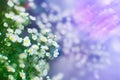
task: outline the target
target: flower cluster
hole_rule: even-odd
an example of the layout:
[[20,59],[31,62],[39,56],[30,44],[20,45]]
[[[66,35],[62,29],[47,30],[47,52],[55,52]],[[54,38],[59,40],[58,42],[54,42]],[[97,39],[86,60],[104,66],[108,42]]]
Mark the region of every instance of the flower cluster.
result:
[[[0,4],[0,19],[0,42],[0,80],[38,80],[42,80],[44,76],[46,76],[49,69],[49,61],[59,55],[58,51],[58,47],[59,47],[56,41],[56,36],[52,34],[50,30],[42,29],[24,27],[30,23],[30,20],[36,20],[35,17],[31,16],[29,13],[25,12],[25,8],[20,5],[22,4],[18,1],[20,0],[2,0],[2,2]],[[4,3],[4,8],[3,6]],[[47,79],[49,80],[49,78]]]
[[[99,77],[98,72],[99,70],[104,68],[107,65],[111,63],[111,62],[109,59],[110,54],[109,53],[107,50],[104,42],[100,42],[94,41],[90,39],[86,36],[90,35],[83,32],[85,31],[78,32],[76,25],[77,27],[77,25],[73,23],[77,21],[72,20],[74,19],[74,16],[70,14],[69,15],[69,11],[63,11],[57,6],[53,4],[42,3],[41,6],[42,9],[46,11],[45,13],[44,11],[38,15],[41,15],[37,17],[37,22],[36,22],[40,27],[46,31],[50,31],[52,28],[52,32],[53,32],[57,35],[57,39],[60,44],[61,55],[62,53],[63,55],[56,61],[58,62],[54,63],[52,68],[51,71],[53,71],[54,74],[52,76],[56,75],[56,73],[62,72],[64,76],[60,77],[60,79],[61,80],[67,80],[74,79],[76,80],[76,76],[78,77],[78,79],[86,80],[86,76],[88,77],[87,80],[90,76],[87,74],[92,73],[93,73],[93,77],[92,78],[98,79]],[[59,79],[59,77],[56,76],[51,79]],[[69,75],[67,74],[72,75],[69,77],[65,75]],[[64,65],[68,66],[66,67],[68,68],[64,68]],[[42,31],[43,33],[45,32],[43,31]],[[35,4],[34,2],[33,4]],[[58,69],[59,67],[59,71]],[[73,75],[74,73],[75,75]],[[70,72],[72,73],[69,73]],[[61,79],[62,78],[64,79]]]

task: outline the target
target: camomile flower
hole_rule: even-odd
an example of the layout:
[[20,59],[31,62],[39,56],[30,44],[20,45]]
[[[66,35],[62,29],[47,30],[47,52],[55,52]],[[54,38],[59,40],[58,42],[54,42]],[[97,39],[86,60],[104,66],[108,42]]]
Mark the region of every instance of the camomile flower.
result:
[[22,71],[19,73],[21,78],[24,80],[26,78],[26,74]]
[[26,36],[23,40],[23,44],[25,47],[29,47],[31,44],[30,40],[28,36]]

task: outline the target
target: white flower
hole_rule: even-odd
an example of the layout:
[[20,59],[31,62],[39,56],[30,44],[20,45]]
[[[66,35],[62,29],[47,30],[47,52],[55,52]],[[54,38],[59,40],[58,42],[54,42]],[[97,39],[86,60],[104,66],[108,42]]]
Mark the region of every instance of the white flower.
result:
[[14,75],[8,75],[8,79],[11,80],[15,80],[13,76]]
[[22,68],[26,67],[25,66],[25,64],[24,63],[20,63],[19,67],[20,66]]
[[8,73],[9,72],[15,72],[15,69],[11,66],[7,66]]
[[47,57],[50,57],[50,53],[48,51],[46,54]]
[[12,12],[8,13],[5,13],[5,17],[8,18],[13,19],[15,16],[16,15]]
[[18,35],[10,34],[9,38],[12,42],[16,42],[18,38]]
[[37,19],[35,17],[31,16],[29,16],[31,20],[35,21]]
[[9,28],[7,30],[9,33],[13,33],[14,32],[13,29]]
[[8,27],[8,25],[5,21],[3,24],[3,26]]
[[23,45],[27,47],[29,47],[31,44],[30,40],[28,36],[26,36],[23,41]]
[[32,29],[28,28],[28,33],[33,33]]
[[45,34],[50,32],[52,30],[48,29],[43,29],[42,28],[41,33]]
[[23,27],[25,26],[21,25],[17,27],[22,30],[25,28]]
[[15,9],[22,12],[25,12],[25,8],[20,6],[14,6]]
[[21,43],[23,39],[19,37],[17,40],[17,42]]
[[23,71],[21,72],[20,73],[20,77],[23,79],[27,78],[26,77],[26,75]]
[[32,39],[35,40],[37,40],[37,36],[36,35],[32,35]]
[[51,44],[52,43],[52,39],[48,39],[48,43]]
[[34,66],[37,71],[40,71],[40,65],[35,64],[37,65]]
[[58,57],[59,53],[57,48],[54,52],[54,57]]
[[57,44],[58,43],[54,41],[52,42],[54,46],[58,48],[60,46]]
[[30,55],[33,55],[35,53],[35,49],[34,51],[31,47],[28,51]]
[[40,78],[38,77],[34,77],[33,80],[40,80]]
[[37,29],[34,28],[32,29],[33,33],[37,33],[38,32]]
[[20,16],[16,15],[13,17],[13,21],[14,20],[19,23],[21,23],[25,22],[25,19]]
[[34,44],[35,45],[32,45],[28,51],[30,55],[37,54],[37,50],[39,49],[39,46]]
[[44,42],[47,42],[47,38],[43,36],[40,36],[40,40]]
[[41,46],[41,49],[48,50],[49,49],[48,46]]
[[33,46],[32,44],[32,49],[37,50],[39,49],[39,46],[34,44]]
[[51,77],[47,76],[46,79],[49,80],[53,80],[49,78]]
[[10,0],[8,0],[7,4],[9,5],[7,6],[13,7],[14,5],[14,3]]
[[30,14],[22,12],[21,12],[20,15],[24,17],[26,17]]
[[15,34],[19,34],[17,35],[21,34],[22,31],[20,29],[16,29],[15,32]]

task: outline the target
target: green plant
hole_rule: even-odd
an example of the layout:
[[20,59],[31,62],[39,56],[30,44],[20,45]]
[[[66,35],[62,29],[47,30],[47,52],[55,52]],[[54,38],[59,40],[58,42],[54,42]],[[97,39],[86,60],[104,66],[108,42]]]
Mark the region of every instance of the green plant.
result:
[[31,20],[35,20],[35,18],[30,15],[26,12],[25,13],[25,8],[21,6],[20,2],[17,0],[1,0],[0,5],[0,80],[42,80],[44,76],[46,76],[49,69],[49,61],[55,57],[57,57],[59,53],[58,52],[58,45],[56,41],[55,36],[49,31],[48,31],[41,29],[37,30],[36,28],[32,28],[24,27],[31,23],[30,19]]

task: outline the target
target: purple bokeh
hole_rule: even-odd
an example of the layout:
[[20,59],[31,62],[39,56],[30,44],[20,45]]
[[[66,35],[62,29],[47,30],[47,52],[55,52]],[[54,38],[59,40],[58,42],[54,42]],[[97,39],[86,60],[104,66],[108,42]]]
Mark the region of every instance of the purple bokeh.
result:
[[[40,4],[38,0],[36,0],[37,3],[35,4],[37,8],[33,7],[31,12],[37,17],[38,21],[42,21],[41,17],[41,13],[45,13],[45,15],[47,15],[46,19],[51,15],[55,18],[59,18],[54,21],[51,20],[47,22],[50,23],[52,27],[51,28],[53,32],[57,35],[59,44],[60,44],[60,56],[51,62],[51,66],[49,74],[53,79],[54,80],[120,80],[119,74],[120,74],[119,68],[120,66],[120,58],[119,60],[120,54],[120,36],[119,31],[120,33],[120,27],[119,23],[120,21],[119,8],[120,8],[119,4],[119,0],[114,0],[116,1],[110,0],[66,0],[62,1],[58,0],[51,0],[53,1],[46,0],[47,5],[53,5],[51,6],[47,6],[44,10],[42,6],[41,8],[41,0]],[[53,15],[54,11],[58,13]],[[60,10],[58,8],[59,6]],[[60,18],[57,17],[61,16],[60,17]],[[56,77],[56,79],[53,78]]]

